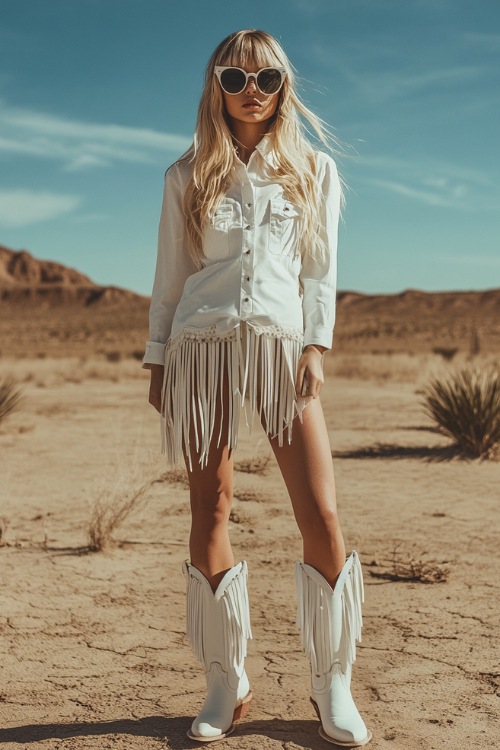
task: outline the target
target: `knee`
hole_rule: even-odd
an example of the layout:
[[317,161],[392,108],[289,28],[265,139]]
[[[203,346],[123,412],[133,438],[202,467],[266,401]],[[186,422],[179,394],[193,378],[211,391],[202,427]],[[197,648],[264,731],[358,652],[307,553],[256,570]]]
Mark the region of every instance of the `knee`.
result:
[[309,511],[305,516],[305,520],[303,526],[303,531],[310,536],[322,539],[325,535],[331,537],[337,533],[340,527],[337,508],[329,506],[321,506]]
[[210,492],[205,489],[201,492],[191,490],[191,503],[192,521],[194,526],[200,526],[205,532],[209,533],[221,526],[227,524],[232,506],[232,493],[225,491]]

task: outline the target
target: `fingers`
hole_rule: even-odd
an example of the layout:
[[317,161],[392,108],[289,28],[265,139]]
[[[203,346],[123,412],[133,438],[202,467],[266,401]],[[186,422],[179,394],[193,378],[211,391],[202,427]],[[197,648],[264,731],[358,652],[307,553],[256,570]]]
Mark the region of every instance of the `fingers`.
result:
[[307,352],[301,356],[298,365],[295,387],[297,395],[318,398],[321,388],[324,383],[324,379],[322,369],[322,361],[313,353],[312,355]]
[[295,384],[295,390],[297,396],[302,395],[304,377],[306,368],[306,366],[302,357],[298,362],[297,374]]
[[149,395],[149,403],[161,414],[161,390],[154,390],[150,390]]

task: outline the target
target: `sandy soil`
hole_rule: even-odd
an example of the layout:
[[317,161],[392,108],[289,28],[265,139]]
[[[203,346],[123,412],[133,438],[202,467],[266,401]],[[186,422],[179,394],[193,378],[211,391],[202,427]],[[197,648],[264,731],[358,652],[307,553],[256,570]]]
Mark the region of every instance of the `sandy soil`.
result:
[[[183,472],[167,472],[159,452],[159,423],[147,400],[148,375],[137,362],[2,361],[0,375],[11,371],[24,380],[25,407],[0,427],[0,491],[5,545],[0,548],[0,742],[4,748],[126,749],[201,747],[184,736],[203,699],[205,679],[184,637],[185,588],[180,562],[187,557],[189,526],[188,490]],[[335,369],[327,357],[328,376],[322,395],[332,446],[340,516],[347,548],[359,551],[365,579],[364,629],[353,674],[352,693],[374,737],[369,748],[400,750],[494,747],[499,733],[497,656],[494,652],[500,577],[498,542],[494,526],[499,500],[500,464],[442,460],[441,448],[447,442],[431,430],[418,402],[418,387],[427,368],[414,359],[374,364],[370,380],[359,377],[371,364],[348,359]],[[253,633],[246,665],[255,697],[250,712],[223,746],[242,749],[317,749],[331,747],[317,734],[318,722],[308,699],[308,666],[296,631],[293,561],[301,556],[301,544],[282,477],[260,426],[249,436],[243,424],[236,454],[234,517],[229,526],[236,559],[247,559]],[[85,548],[91,507],[98,497],[116,504],[144,485],[148,487],[137,507],[115,534],[119,544],[102,553],[89,553]],[[393,557],[402,564],[409,556],[448,570],[446,581],[431,583],[380,578],[394,569]],[[245,461],[259,458],[249,473]]]

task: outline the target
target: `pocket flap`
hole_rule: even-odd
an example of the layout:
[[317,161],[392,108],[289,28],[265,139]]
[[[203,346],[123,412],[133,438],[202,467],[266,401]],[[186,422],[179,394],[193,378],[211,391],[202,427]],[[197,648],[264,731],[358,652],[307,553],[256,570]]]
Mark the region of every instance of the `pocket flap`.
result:
[[301,215],[301,209],[296,205],[289,201],[280,198],[270,199],[271,209],[271,214],[278,219],[284,219],[296,217]]

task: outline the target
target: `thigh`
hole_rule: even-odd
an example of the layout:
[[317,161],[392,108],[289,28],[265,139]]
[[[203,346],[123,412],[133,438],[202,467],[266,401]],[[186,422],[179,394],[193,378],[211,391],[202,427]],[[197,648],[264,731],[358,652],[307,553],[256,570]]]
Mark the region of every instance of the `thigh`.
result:
[[[192,504],[201,502],[207,507],[216,505],[225,499],[231,500],[233,489],[233,451],[228,448],[229,408],[229,382],[227,369],[223,372],[222,396],[217,399],[215,408],[213,432],[210,444],[207,463],[200,466],[199,454],[196,447],[196,436],[201,434],[200,416],[194,408],[191,412],[189,436],[189,447],[183,441],[183,451],[190,487],[191,500]],[[195,402],[199,395],[195,377],[194,396]],[[192,469],[190,469],[188,455],[190,454]],[[209,387],[207,382],[204,387]]]
[[321,516],[330,515],[337,512],[334,473],[330,442],[320,397],[311,399],[302,412],[302,423],[296,414],[292,424],[292,441],[288,443],[288,426],[284,431],[283,446],[279,446],[277,437],[268,437],[290,497],[295,515],[300,526],[306,525],[311,516]]

